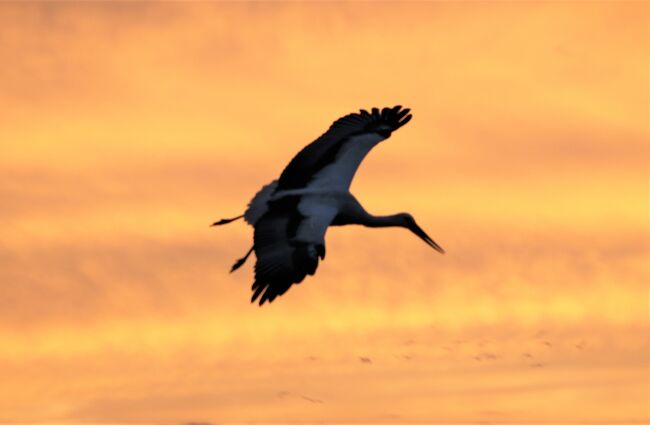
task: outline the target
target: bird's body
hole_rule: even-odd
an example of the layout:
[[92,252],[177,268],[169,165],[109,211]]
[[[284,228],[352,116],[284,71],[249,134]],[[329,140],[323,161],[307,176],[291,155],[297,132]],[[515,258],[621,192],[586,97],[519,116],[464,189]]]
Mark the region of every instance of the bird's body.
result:
[[245,213],[241,216],[217,222],[213,225],[225,224],[242,217],[255,228],[253,246],[246,256],[236,262],[231,271],[241,267],[254,249],[256,258],[252,303],[261,295],[259,303],[272,302],[276,297],[285,293],[293,284],[302,282],[306,276],[314,274],[320,260],[325,258],[325,234],[329,226],[356,224],[372,227],[404,227],[409,229],[438,251],[444,252],[415,222],[409,214],[404,213],[386,216],[374,216],[368,213],[349,191],[355,173],[363,159],[373,147],[390,136],[392,132],[408,122],[411,117],[408,110],[397,106],[393,108],[373,109],[371,113],[364,110],[357,114],[350,114],[336,121],[325,134],[299,152],[284,170],[278,179],[263,187],[250,202]]

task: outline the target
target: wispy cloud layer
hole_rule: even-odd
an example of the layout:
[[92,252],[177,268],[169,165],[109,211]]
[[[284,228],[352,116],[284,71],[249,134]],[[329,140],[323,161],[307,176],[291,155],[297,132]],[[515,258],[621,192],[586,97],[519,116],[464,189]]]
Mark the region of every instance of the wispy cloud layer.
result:
[[[647,7],[641,3],[473,4],[432,3],[384,4],[142,3],[6,4],[0,9],[0,99],[0,222],[3,234],[0,240],[0,421],[214,423],[250,421],[414,422],[487,421],[496,422],[647,421],[649,336],[648,295],[650,242],[648,238],[649,70]],[[317,274],[265,309],[248,305],[251,267],[228,275],[229,266],[251,246],[251,229],[239,223],[217,229],[207,227],[216,219],[240,213],[258,188],[274,178],[297,150],[320,135],[334,119],[354,109],[399,104],[412,107],[415,119],[367,157],[351,189],[375,213],[409,212],[449,253],[441,257],[402,230],[332,229],[328,234],[328,257]]]

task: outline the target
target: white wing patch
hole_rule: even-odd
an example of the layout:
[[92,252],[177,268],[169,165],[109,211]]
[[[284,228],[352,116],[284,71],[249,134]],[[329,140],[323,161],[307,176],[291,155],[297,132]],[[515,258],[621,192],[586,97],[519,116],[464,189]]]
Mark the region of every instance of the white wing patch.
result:
[[244,214],[244,218],[246,222],[254,226],[259,219],[267,212],[268,208],[267,204],[276,188],[278,184],[278,180],[275,180],[270,183],[262,187],[249,203],[247,209]]
[[327,229],[336,216],[339,210],[338,204],[334,198],[316,195],[314,196],[303,196],[298,205],[298,211],[304,217],[301,221],[294,238],[295,241],[303,242],[315,245],[324,245],[324,238]]
[[337,155],[334,162],[326,166],[314,175],[308,186],[308,188],[348,191],[355,173],[362,161],[371,149],[385,138],[376,133],[365,133],[357,136],[352,136],[345,144]]

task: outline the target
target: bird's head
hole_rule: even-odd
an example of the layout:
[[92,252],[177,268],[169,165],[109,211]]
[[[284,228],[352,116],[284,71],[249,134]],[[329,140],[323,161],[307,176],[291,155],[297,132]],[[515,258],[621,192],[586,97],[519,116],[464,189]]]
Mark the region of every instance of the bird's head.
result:
[[400,221],[400,225],[408,229],[417,236],[434,249],[439,252],[443,254],[445,253],[444,249],[437,244],[433,239],[429,237],[426,233],[416,222],[412,215],[408,213],[401,213],[397,215]]

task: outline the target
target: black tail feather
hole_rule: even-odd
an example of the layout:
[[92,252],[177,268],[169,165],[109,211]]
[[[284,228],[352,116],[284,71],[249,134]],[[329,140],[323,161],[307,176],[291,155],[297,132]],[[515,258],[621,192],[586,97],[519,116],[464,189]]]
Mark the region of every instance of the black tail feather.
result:
[[254,246],[250,248],[250,249],[245,256],[237,260],[230,270],[230,274],[236,270],[242,266],[253,251],[254,250]]
[[233,221],[240,219],[244,217],[244,215],[241,215],[233,218],[223,219],[212,224],[211,225],[211,226],[215,226],[220,225],[227,224]]

